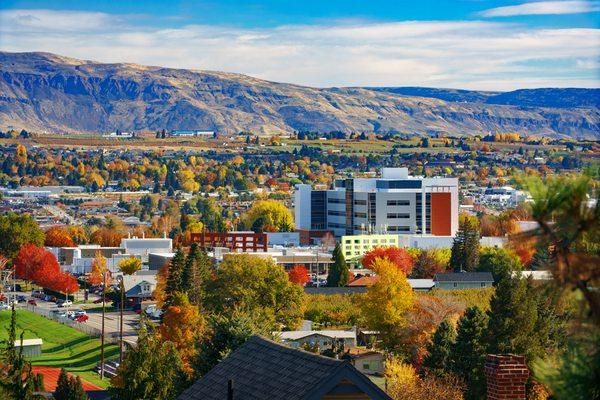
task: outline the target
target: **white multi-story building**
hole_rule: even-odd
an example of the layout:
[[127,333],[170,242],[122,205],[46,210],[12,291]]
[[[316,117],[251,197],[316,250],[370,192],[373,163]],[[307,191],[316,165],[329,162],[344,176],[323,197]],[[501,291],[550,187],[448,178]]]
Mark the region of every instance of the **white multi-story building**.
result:
[[407,168],[383,168],[379,178],[356,178],[336,181],[332,190],[313,190],[311,186],[304,184],[296,185],[295,206],[296,228],[302,230],[330,230],[337,236],[371,233],[426,234],[441,236],[454,236],[458,228],[458,215],[459,211],[457,178],[429,178],[410,176]]

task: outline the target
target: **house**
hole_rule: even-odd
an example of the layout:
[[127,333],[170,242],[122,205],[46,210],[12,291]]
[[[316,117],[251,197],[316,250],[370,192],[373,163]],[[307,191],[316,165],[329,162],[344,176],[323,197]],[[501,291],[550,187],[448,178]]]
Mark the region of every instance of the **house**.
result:
[[[436,285],[432,279],[407,279],[408,283],[414,291],[430,291]],[[348,284],[349,287],[369,287],[376,283],[380,278],[377,276],[373,276],[367,275],[356,279]]]
[[124,275],[122,276],[125,293],[126,298],[134,304],[140,303],[147,299],[151,298],[156,286],[156,271],[139,271],[132,275]]
[[435,275],[433,280],[436,288],[443,289],[459,289],[482,288],[492,287],[494,280],[491,272],[452,272],[450,273],[439,273]]
[[373,350],[358,348],[355,348],[348,350],[342,358],[349,360],[358,371],[366,375],[382,375],[384,371],[384,357],[382,353]]
[[310,331],[287,331],[275,333],[281,340],[285,344],[294,348],[298,348],[305,344],[312,346],[318,345],[322,349],[331,346],[333,339],[344,340],[344,347],[356,347],[356,331],[354,330],[332,330]]
[[301,400],[332,399],[341,400],[360,399],[387,400],[391,398],[367,377],[359,372],[348,360],[338,360],[287,347],[259,336],[253,336],[180,395],[177,400],[221,400],[225,399],[250,400]]

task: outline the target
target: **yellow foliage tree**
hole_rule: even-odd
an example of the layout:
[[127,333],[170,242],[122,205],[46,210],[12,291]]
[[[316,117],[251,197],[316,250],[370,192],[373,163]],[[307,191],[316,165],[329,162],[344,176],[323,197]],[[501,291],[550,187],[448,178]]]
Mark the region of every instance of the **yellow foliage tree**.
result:
[[243,217],[244,224],[247,229],[258,231],[276,232],[279,231],[291,231],[294,226],[293,218],[289,209],[281,202],[274,200],[263,200],[255,202],[251,208],[246,213]]
[[397,350],[403,344],[404,332],[408,322],[407,318],[414,305],[415,300],[413,291],[408,282],[406,276],[395,264],[384,258],[376,258],[370,268],[379,276],[379,280],[367,290],[361,303],[361,312],[369,329],[380,331],[383,346],[390,350]]
[[136,272],[140,270],[142,266],[142,261],[138,258],[134,257],[130,257],[125,259],[124,259],[119,262],[119,267],[120,271],[127,275],[132,275]]
[[159,330],[159,336],[164,340],[172,342],[177,350],[184,366],[184,370],[190,377],[193,373],[192,362],[197,353],[196,344],[199,337],[204,330],[205,326],[205,322],[199,311],[197,306],[190,304],[188,297],[185,293],[176,292],[174,295],[173,305],[169,306],[164,315]]
[[18,144],[16,148],[16,161],[19,163],[23,164],[27,162],[27,152],[26,148],[22,144]]

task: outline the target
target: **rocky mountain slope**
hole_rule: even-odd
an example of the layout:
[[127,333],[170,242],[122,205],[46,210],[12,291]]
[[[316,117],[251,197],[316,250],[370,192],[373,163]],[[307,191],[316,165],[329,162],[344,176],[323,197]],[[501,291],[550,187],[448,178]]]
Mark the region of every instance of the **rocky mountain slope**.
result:
[[243,130],[266,134],[278,134],[301,130],[320,131],[355,131],[398,132],[412,134],[485,134],[498,131],[534,134],[600,138],[599,90],[595,89],[542,89],[502,93],[420,88],[330,88],[322,89],[266,81],[238,74],[153,67],[130,64],[105,64],[68,58],[46,53],[0,53],[0,127],[55,132],[103,132],[115,130],[204,129],[233,134]]

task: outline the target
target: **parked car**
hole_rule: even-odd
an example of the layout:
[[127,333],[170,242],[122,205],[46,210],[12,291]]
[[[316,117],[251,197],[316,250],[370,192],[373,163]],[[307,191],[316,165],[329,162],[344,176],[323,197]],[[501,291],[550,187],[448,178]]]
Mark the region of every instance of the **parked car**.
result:
[[90,317],[86,314],[81,314],[83,315],[76,316],[75,319],[76,322],[81,322],[79,323],[86,322],[89,318]]
[[139,303],[137,304],[135,304],[132,309],[136,314],[141,314],[142,310],[141,304]]
[[[93,301],[94,304],[98,304],[103,302],[103,300],[101,296],[100,298]],[[107,301],[108,303],[108,298]]]
[[27,303],[30,305],[35,306],[37,306],[37,303],[35,299],[29,299]]
[[43,300],[46,301],[51,301],[52,296],[48,295],[44,295]]
[[79,309],[78,310],[74,310],[73,313],[75,318],[82,315],[87,315],[87,312],[85,310]]
[[26,297],[23,295],[18,295],[16,299],[18,303],[22,303],[27,301]]
[[11,308],[6,302],[0,302],[0,311],[3,310],[7,310]]
[[68,300],[60,299],[56,301],[58,307],[67,307],[72,305],[72,301]]
[[56,303],[59,299],[55,296],[51,296],[49,301],[51,302],[55,302]]
[[151,304],[146,307],[145,312],[150,318],[154,319],[158,319],[160,318],[162,314],[162,310],[159,309],[155,304]]

